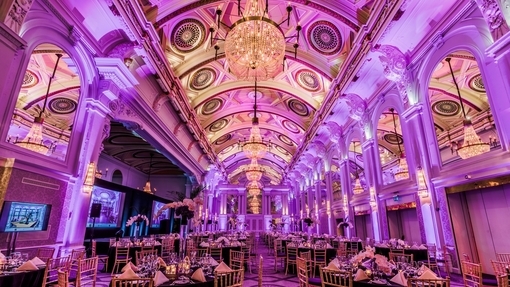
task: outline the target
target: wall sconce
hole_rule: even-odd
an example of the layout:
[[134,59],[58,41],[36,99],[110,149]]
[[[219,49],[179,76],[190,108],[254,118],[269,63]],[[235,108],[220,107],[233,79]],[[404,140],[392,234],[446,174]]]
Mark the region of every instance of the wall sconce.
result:
[[94,162],[90,162],[87,167],[86,175],[85,178],[83,186],[83,192],[89,194],[91,193],[94,185],[96,171],[96,167]]
[[[101,178],[103,177],[103,173],[102,170],[97,170],[96,168],[95,177],[97,178]],[[108,172],[108,168],[106,168],[105,172],[104,176],[105,174],[105,178],[107,176]]]
[[374,187],[370,187],[370,198],[369,203],[371,207],[375,209],[376,207],[377,209],[377,202],[375,194],[375,189]]
[[428,189],[425,178],[425,176],[424,172],[422,168],[419,168],[417,172],[418,187],[418,191],[417,192],[419,197],[424,198],[429,196]]

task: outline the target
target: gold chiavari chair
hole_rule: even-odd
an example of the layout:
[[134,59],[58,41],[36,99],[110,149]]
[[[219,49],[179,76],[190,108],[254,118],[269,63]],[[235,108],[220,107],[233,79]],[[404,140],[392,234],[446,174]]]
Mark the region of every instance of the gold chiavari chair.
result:
[[331,270],[326,268],[321,268],[320,274],[322,287],[352,287],[353,281],[352,274],[348,272],[335,270]]
[[408,278],[407,285],[409,287],[450,287],[450,280],[449,278],[443,279],[426,279]]
[[48,259],[53,258],[53,257],[55,250],[54,248],[43,247],[39,247],[37,251],[36,256],[43,261],[47,263]]
[[496,276],[497,284],[498,282],[498,287],[510,287],[508,277],[505,273],[505,275],[500,275]]
[[52,284],[56,283],[58,280],[58,270],[61,269],[68,270],[70,263],[70,256],[65,256],[67,257],[52,258],[48,259],[45,269],[42,286],[45,287]]
[[263,275],[263,259],[262,255],[259,256],[259,260],[258,281],[258,287],[262,287]]
[[78,267],[78,262],[81,258],[85,257],[86,253],[85,249],[81,248],[77,248],[79,249],[73,249],[71,253],[70,260],[70,271],[76,271],[77,273]]
[[298,275],[299,285],[300,287],[317,286],[321,286],[321,282],[320,278],[310,278],[311,268],[310,269],[311,264],[308,264],[306,260],[300,257],[298,257],[297,262]]
[[69,275],[68,271],[64,268],[59,268],[57,271],[57,283],[58,287],[69,287]]
[[331,243],[332,247],[336,249],[338,249],[340,245],[338,240],[332,240]]
[[464,286],[479,287],[483,286],[482,279],[482,269],[480,264],[472,263],[473,262],[462,261],[461,263],[462,269]]
[[76,286],[79,287],[91,284],[92,287],[95,287],[97,275],[98,256],[86,259],[80,258],[78,261],[78,270],[76,280]]
[[252,273],[252,266],[251,268],[252,262],[252,255],[254,255],[254,256],[256,255],[251,253],[252,247],[247,244],[248,245],[242,246],[241,247],[241,252],[243,253],[245,262],[247,263],[247,267],[249,268],[250,273]]
[[209,247],[208,250],[208,252],[212,258],[214,258],[217,262],[223,261],[222,252],[222,247]]
[[393,260],[395,262],[407,263],[411,264],[414,263],[413,254],[409,254],[397,253],[390,252],[389,255],[389,260]]
[[243,286],[244,276],[244,269],[240,269],[238,270],[232,270],[232,271],[217,273],[219,272],[214,272],[214,287],[241,287]]
[[324,249],[316,249],[314,250],[313,261],[313,274],[315,278],[315,276],[317,267],[321,268],[326,267],[327,263],[326,256],[327,251],[324,247]]
[[307,261],[311,261],[312,257],[311,259],[311,252],[309,251],[305,251],[307,252],[301,252],[299,253],[299,257],[305,259]]
[[131,259],[129,256],[129,250],[130,250],[129,246],[127,247],[121,247],[117,246],[116,248],[115,246],[115,253],[114,264],[112,270],[112,275],[119,272],[121,267],[128,263]]
[[124,279],[112,278],[111,285],[113,287],[153,287],[154,283],[152,278],[146,278],[128,279]]
[[491,260],[491,264],[494,271],[495,276],[496,276],[498,287],[507,287],[504,282],[503,277],[507,277],[508,279],[507,275],[506,266],[507,268],[508,264],[509,263],[505,262]]
[[98,264],[99,262],[103,263],[103,271],[107,269],[106,268],[108,264],[108,259],[109,259],[108,255],[98,255],[97,252],[97,244],[96,240],[92,240],[92,246],[91,253],[91,257],[98,257]]
[[[349,256],[353,256],[358,254],[359,250],[358,249],[358,242],[352,241],[350,242],[346,242],[347,246],[347,252]],[[363,250],[363,245],[362,248]]]
[[392,248],[390,248],[390,253],[399,254],[404,254],[404,249]]
[[115,246],[117,242],[117,239],[115,238],[109,238],[109,246],[112,247],[110,246]]
[[440,274],[440,272],[437,259],[437,250],[435,245],[427,245],[427,261],[422,262],[427,266],[427,267],[433,271],[438,272],[436,273]]
[[173,238],[166,238],[162,240],[161,251],[161,256],[164,260],[168,260],[170,256],[171,253],[175,252],[175,242]]
[[230,250],[230,267],[234,270],[238,270],[244,268],[244,255],[242,251],[238,251]]
[[338,245],[337,249],[337,256],[348,257],[347,246],[346,242],[340,242],[336,244]]
[[297,267],[298,247],[291,247],[287,246],[286,259],[286,264],[285,275],[287,275],[289,268],[289,266],[294,266],[296,267],[295,271],[297,268]]
[[274,240],[273,245],[274,243],[274,249],[275,267],[275,271],[277,271],[278,261],[282,262],[286,257],[286,254],[283,248],[282,241],[280,240]]
[[441,256],[438,256],[436,259],[438,266],[438,270],[440,266],[444,267],[447,277],[450,277],[450,268],[452,261],[452,256],[448,250],[449,249],[445,246],[443,246]]
[[135,264],[138,265],[142,262],[142,259],[148,256],[153,256],[156,258],[158,257],[157,252],[156,250],[152,250],[148,249],[149,250],[136,251],[135,254]]
[[510,253],[496,253],[496,257],[497,261],[502,262],[510,263]]

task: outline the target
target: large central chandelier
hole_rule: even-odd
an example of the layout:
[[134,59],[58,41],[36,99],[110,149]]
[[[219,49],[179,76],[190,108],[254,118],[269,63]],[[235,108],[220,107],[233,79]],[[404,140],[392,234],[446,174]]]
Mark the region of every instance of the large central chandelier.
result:
[[55,147],[53,142],[49,145],[44,144],[43,133],[43,128],[44,120],[43,115],[45,111],[52,81],[54,79],[55,75],[60,59],[64,55],[60,54],[56,54],[57,58],[53,71],[52,75],[49,79],[47,90],[42,108],[40,111],[38,116],[34,118],[34,121],[27,135],[21,140],[16,139],[14,142],[15,145],[31,150],[38,153],[46,155],[50,149]]
[[247,187],[247,191],[249,195],[255,197],[261,194],[261,185],[259,181],[252,181],[248,183]]
[[260,181],[262,177],[264,170],[258,163],[256,158],[253,158],[245,171],[245,173],[247,180],[251,182],[256,181]]
[[[262,80],[273,78],[283,69],[283,63],[285,59],[285,54],[286,38],[281,30],[280,25],[286,21],[289,26],[290,20],[291,5],[287,6],[287,18],[279,24],[269,18],[268,11],[268,0],[264,6],[261,0],[248,0],[243,12],[239,0],[237,1],[238,11],[238,16],[243,17],[233,24],[227,34],[225,39],[225,55],[229,66],[230,72],[240,80],[246,80],[251,81],[255,79]],[[297,41],[294,45],[295,55],[299,46],[299,33],[301,26],[296,26],[297,34]],[[218,28],[221,27],[221,19],[222,11],[218,8],[216,11]],[[224,39],[214,38],[211,32],[211,45],[213,39],[220,40]],[[219,49],[219,45],[215,45],[216,53]],[[209,30],[214,33],[214,27]]]
[[470,119],[467,118],[463,103],[462,97],[456,79],[455,79],[453,70],[450,62],[451,58],[444,59],[448,62],[449,67],[452,78],[457,90],[458,95],[460,104],[464,119],[463,123],[464,127],[464,140],[462,146],[458,147],[457,151],[459,155],[462,159],[467,159],[490,151],[490,144],[485,142],[481,141],[474,128]]
[[394,173],[395,179],[397,181],[399,181],[404,180],[409,178],[409,174],[407,161],[405,157],[405,155],[402,151],[400,144],[400,140],[399,136],[397,132],[395,116],[394,110],[392,107],[390,110],[392,117],[394,128],[394,132],[398,147],[400,155],[398,168],[397,172]]

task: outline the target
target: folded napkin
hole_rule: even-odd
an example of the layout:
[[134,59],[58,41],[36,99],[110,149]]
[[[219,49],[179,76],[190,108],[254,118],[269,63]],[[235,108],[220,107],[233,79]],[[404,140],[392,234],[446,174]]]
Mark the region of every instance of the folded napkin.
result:
[[340,264],[337,258],[334,259],[330,262],[334,264],[337,266],[340,266]]
[[5,259],[5,255],[1,252],[0,253],[0,259]]
[[418,250],[419,249],[419,245],[418,247],[416,244],[412,246],[409,248],[413,250]]
[[390,282],[392,282],[399,285],[403,286],[407,286],[407,280],[404,275],[402,271],[400,269],[397,274],[394,277],[390,279]]
[[167,266],[164,260],[160,257],[157,258],[157,263],[158,263],[160,267],[165,267]]
[[36,256],[37,257],[34,257],[31,261],[36,265],[45,265],[46,263]]
[[157,271],[153,279],[154,281],[154,286],[158,286],[165,283],[169,281],[169,280],[161,271]]
[[219,273],[224,272],[228,272],[233,270],[229,267],[223,262],[222,262],[215,268],[214,272],[218,272]]
[[337,271],[340,271],[339,267],[332,261],[332,263],[331,261],[325,269]]
[[209,260],[209,264],[210,262],[211,266],[218,266],[219,264],[214,258],[210,257]]
[[117,277],[117,278],[122,279],[136,279],[140,278],[131,268],[127,268],[124,272]]
[[206,279],[204,274],[202,268],[199,268],[192,274],[191,279],[192,279],[199,282],[206,282]]
[[434,272],[433,272],[429,269],[430,270],[426,270],[422,275],[418,277],[418,279],[422,279],[431,280],[439,279]]
[[209,243],[205,242],[201,242],[200,245],[200,247],[209,247]]
[[326,246],[328,248],[333,248],[328,242]]
[[138,272],[138,267],[131,262],[128,262],[121,270],[121,272],[125,272],[127,269],[131,269],[136,272],[137,270]]
[[154,246],[159,246],[162,244],[160,242],[156,241],[155,243],[154,241]]
[[37,266],[30,260],[28,260],[15,270],[20,271],[32,271],[39,270]]
[[427,250],[428,249],[427,246],[426,246],[422,244],[422,245],[419,246],[419,249],[422,250]]
[[358,269],[354,277],[354,281],[360,281],[367,280],[369,279],[363,270],[359,269]]

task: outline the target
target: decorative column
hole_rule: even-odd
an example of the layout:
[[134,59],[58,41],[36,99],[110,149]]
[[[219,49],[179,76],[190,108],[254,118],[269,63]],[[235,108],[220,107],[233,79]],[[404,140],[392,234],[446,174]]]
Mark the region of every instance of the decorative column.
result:
[[328,219],[328,230],[330,235],[336,234],[336,224],[335,219],[333,216],[333,211],[331,207],[333,203],[334,200],[333,195],[333,181],[332,177],[333,175],[331,171],[329,171],[325,173],[326,190],[326,212]]
[[272,219],[271,209],[270,206],[271,200],[271,196],[269,191],[265,190],[263,195],[264,199],[265,197],[264,204],[266,208],[266,212],[264,215],[264,224],[263,222],[264,229],[265,231],[269,231],[270,229],[269,225]]
[[[478,7],[482,13],[491,33],[492,37],[495,42],[503,36],[510,30],[508,22],[510,21],[510,18],[505,19],[504,17],[510,15],[509,9],[510,1],[501,1],[507,3],[498,3],[499,0],[477,0]],[[502,13],[502,7],[505,11],[506,16]]]
[[34,1],[32,0],[2,0],[0,3],[0,21],[2,22],[11,29],[17,34],[19,35],[21,28],[30,9]]
[[227,206],[227,194],[223,192],[221,193],[220,194],[220,213],[218,217],[218,222],[220,231],[221,230],[227,230],[228,215],[226,214]]
[[382,222],[386,220],[381,220],[381,215],[379,214],[381,211],[381,205],[378,199],[378,194],[380,186],[377,180],[377,174],[379,171],[378,166],[379,160],[377,157],[379,156],[377,144],[377,140],[373,139],[369,139],[362,143],[363,154],[364,156],[364,162],[368,162],[372,164],[365,166],[365,172],[366,180],[368,184],[369,188],[369,201],[372,207],[372,212],[371,214],[374,231],[374,237],[376,241],[381,241],[382,238],[384,238],[382,230],[387,229],[387,221],[384,223]]
[[[354,210],[349,203],[350,203],[352,195],[352,185],[351,181],[349,159],[345,159],[340,161],[339,166],[339,170],[341,183],[342,193],[342,204],[344,207],[344,221],[350,220],[353,224],[353,228],[345,227],[346,232],[345,236],[349,238],[356,236],[356,232],[354,224]],[[347,203],[347,209],[345,209],[344,202],[345,200]]]
[[319,224],[317,224],[315,229],[316,229],[317,234],[320,234],[320,225],[322,224],[321,220],[320,211],[322,205],[321,190],[321,180],[317,179],[314,184],[314,195],[315,199],[314,202],[315,206],[314,207],[315,211],[315,215]]

